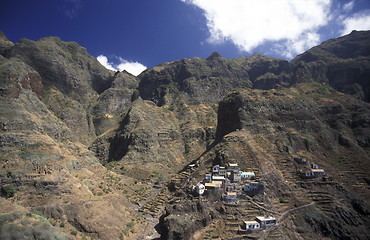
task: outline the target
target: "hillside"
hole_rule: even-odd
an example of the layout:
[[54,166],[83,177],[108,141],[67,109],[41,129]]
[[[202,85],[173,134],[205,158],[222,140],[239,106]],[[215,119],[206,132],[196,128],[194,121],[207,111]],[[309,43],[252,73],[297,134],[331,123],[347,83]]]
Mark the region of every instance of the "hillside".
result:
[[[206,59],[194,58],[165,63],[145,71],[137,77],[125,72],[114,72],[106,69],[82,47],[74,42],[64,42],[57,37],[48,37],[35,41],[24,39],[14,44],[0,33],[0,180],[1,186],[0,239],[156,239],[236,239],[246,237],[254,239],[369,239],[369,224],[370,116],[369,94],[370,64],[370,32],[353,32],[347,36],[327,41],[298,56],[290,62],[257,54],[228,60],[215,52]],[[214,165],[226,166],[236,163],[243,172],[254,172],[255,178],[239,181],[215,192],[208,189],[203,197],[194,194],[193,187],[205,182],[205,176]],[[257,216],[274,216],[279,224],[266,230],[251,233],[239,232],[245,221],[253,220]],[[240,189],[254,181],[263,186],[263,192],[249,195]],[[308,162],[325,171],[325,176],[304,176],[312,169]],[[233,188],[237,201],[230,203],[225,200],[226,188]],[[235,175],[229,171],[228,178]]]

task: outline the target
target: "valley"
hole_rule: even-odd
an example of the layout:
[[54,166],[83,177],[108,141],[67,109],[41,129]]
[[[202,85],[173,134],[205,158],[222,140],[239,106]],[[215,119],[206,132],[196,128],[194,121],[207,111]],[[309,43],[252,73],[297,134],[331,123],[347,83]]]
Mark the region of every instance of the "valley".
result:
[[[355,31],[346,36],[327,41],[298,56],[290,62],[257,54],[229,60],[214,52],[206,60],[196,57],[162,64],[145,71],[137,77],[125,72],[116,72],[106,69],[82,47],[74,42],[64,42],[57,37],[48,37],[35,41],[23,39],[16,43],[9,42],[4,34],[0,34],[0,181],[1,186],[0,211],[0,239],[203,239],[368,239],[370,235],[369,225],[370,205],[370,106],[369,102],[370,56],[370,31]],[[265,221],[272,226],[262,227]],[[255,230],[251,231],[246,227],[252,225]]]

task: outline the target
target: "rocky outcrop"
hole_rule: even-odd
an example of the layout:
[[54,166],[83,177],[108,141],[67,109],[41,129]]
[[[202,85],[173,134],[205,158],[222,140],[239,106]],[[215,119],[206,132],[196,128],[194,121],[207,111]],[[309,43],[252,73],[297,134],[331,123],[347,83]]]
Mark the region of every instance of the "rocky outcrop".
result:
[[[95,135],[92,116],[90,111],[98,97],[98,91],[93,83],[95,74],[101,79],[111,74],[105,69],[103,73],[93,73],[94,68],[84,69],[90,64],[100,64],[74,43],[70,45],[54,38],[31,42],[23,41],[20,45],[9,47],[6,57],[0,56],[0,76],[1,80],[0,103],[0,163],[1,205],[3,210],[6,205],[3,198],[9,198],[23,208],[0,213],[0,239],[9,239],[31,237],[35,239],[66,239],[81,238],[118,239],[125,234],[131,234],[133,239],[140,230],[135,233],[122,232],[128,223],[137,217],[130,202],[120,190],[122,187],[119,178],[102,166],[94,155],[82,142],[86,143]],[[135,80],[124,72],[111,77],[121,89],[126,85],[135,87]],[[114,113],[118,115],[119,110],[128,107],[127,103],[115,109],[106,109],[107,113]],[[91,61],[86,61],[79,54],[86,54]],[[71,85],[74,77],[77,84],[74,89]],[[68,54],[64,52],[68,47],[72,47]],[[55,51],[54,57],[52,52],[48,56],[48,51]],[[139,228],[140,223],[132,223]],[[73,60],[81,61],[80,65]],[[42,66],[43,61],[46,65]]]
[[112,86],[100,94],[96,104],[92,108],[91,114],[92,112],[93,121],[95,129],[97,135],[100,135],[109,130],[113,128],[117,128],[119,121],[121,121],[124,113],[131,107],[131,103],[137,98],[138,94],[137,90],[139,79],[127,72],[116,72],[113,78]]
[[251,87],[252,85],[249,79],[248,72],[235,62],[224,58],[218,54],[214,54],[205,60],[198,58],[186,59],[160,65],[152,69],[146,71],[139,76],[141,80],[139,87],[141,98],[153,101],[160,106],[167,104],[168,105],[208,103],[216,103],[230,90],[237,87]]
[[[220,104],[217,131],[217,145],[204,157],[216,164],[223,164],[236,162],[245,169],[257,169],[261,175],[260,182],[264,184],[266,195],[272,198],[291,199],[287,201],[297,203],[297,199],[302,199],[303,192],[309,190],[309,198],[319,202],[319,209],[325,204],[324,214],[316,208],[317,215],[311,219],[306,219],[321,235],[335,239],[348,238],[350,232],[356,232],[357,239],[362,239],[366,231],[362,225],[363,218],[362,214],[368,210],[356,210],[356,200],[359,196],[363,201],[360,209],[369,209],[369,193],[366,189],[368,182],[365,169],[369,167],[370,160],[367,152],[370,129],[368,124],[370,116],[370,108],[369,104],[344,94],[338,93],[327,85],[311,83],[298,85],[294,88],[270,91],[250,90],[239,90],[230,92]],[[308,161],[318,163],[329,175],[333,182],[327,185],[306,184],[299,179],[299,166],[294,165],[293,160],[296,156],[305,157]],[[331,205],[331,197],[347,199],[341,202]],[[351,225],[343,230],[345,224]],[[347,221],[356,221],[353,224]],[[357,169],[352,171],[348,169]]]
[[193,233],[202,228],[206,226],[215,216],[216,212],[211,210],[207,204],[203,202],[184,201],[173,205],[171,209],[167,209],[166,214],[161,223],[162,227],[162,239],[191,239]]
[[51,223],[38,212],[35,211],[31,213],[24,208],[16,205],[5,199],[0,198],[0,202],[2,207],[0,214],[1,215],[0,222],[0,238],[5,240],[12,239],[37,239],[35,240],[48,239],[65,240],[69,239],[68,235],[57,229],[53,227]]
[[7,51],[13,47],[14,45],[15,44],[10,41],[9,41],[5,35],[1,30],[0,33],[0,55],[6,55]]
[[112,81],[112,73],[103,67],[96,59],[89,55],[86,49],[73,42],[62,42],[58,37],[50,37],[34,41],[23,39],[12,47],[4,56],[8,58],[15,58],[31,67],[38,73],[42,80],[43,89],[41,97],[43,101],[54,114],[68,125],[77,135],[82,142],[87,143],[95,137],[95,131],[90,113],[91,104],[98,98],[98,94],[102,92],[110,86]]
[[286,61],[264,56],[260,54],[256,54],[250,57],[243,57],[230,60],[222,57],[218,53],[214,53],[206,59],[194,58],[162,64],[152,69],[146,71],[139,76],[141,80],[139,87],[141,98],[153,101],[159,106],[166,105],[192,104],[207,103],[216,103],[222,99],[227,92],[235,88],[247,88],[270,89],[278,86],[287,80],[287,74],[289,71],[289,63]]
[[130,109],[123,119],[118,129],[110,134],[102,136],[103,139],[99,138],[93,145],[98,153],[103,153],[99,156],[102,161],[110,162],[113,161],[121,161],[120,167],[131,169],[132,167],[136,171],[158,171],[162,172],[166,168],[167,175],[171,170],[179,169],[186,161],[184,157],[184,146],[180,130],[177,119],[171,111],[166,111],[151,102],[143,100],[140,98],[135,101]]
[[369,60],[370,52],[370,46],[369,41],[370,35],[370,31],[354,31],[350,34],[339,38],[326,41],[320,45],[309,50],[293,59],[291,63],[292,67],[292,82],[299,82],[316,81],[318,82],[327,83],[335,89],[342,92],[353,95],[368,102],[370,101],[370,88],[368,79],[370,78],[370,64]]

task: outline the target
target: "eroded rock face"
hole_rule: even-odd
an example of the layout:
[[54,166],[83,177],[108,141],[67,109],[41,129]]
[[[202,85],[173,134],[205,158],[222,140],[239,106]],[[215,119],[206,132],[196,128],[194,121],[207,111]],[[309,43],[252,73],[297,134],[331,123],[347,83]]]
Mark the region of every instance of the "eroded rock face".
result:
[[[6,52],[5,57],[10,58],[15,58],[33,68],[42,79],[43,88],[36,88],[40,96],[48,107],[57,116],[74,130],[81,141],[88,144],[95,136],[95,131],[90,113],[90,109],[93,102],[98,98],[98,94],[102,92],[110,86],[112,81],[112,73],[99,64],[96,59],[89,55],[84,48],[73,42],[63,42],[58,38],[54,37],[50,37],[34,41],[23,39]],[[30,75],[31,84],[30,86],[36,89],[33,78]]]
[[117,128],[120,121],[127,110],[131,107],[131,103],[137,98],[138,93],[136,89],[138,86],[138,78],[126,72],[116,72],[113,78],[112,86],[99,95],[97,102],[94,106],[91,111],[95,128],[96,134],[100,135],[109,130],[113,128]]
[[212,211],[206,203],[189,201],[184,201],[177,204],[172,205],[166,212],[167,217],[164,217],[162,224],[163,231],[163,235],[162,235],[164,239],[191,239],[193,233],[205,226],[215,217],[216,212]]
[[[219,109],[217,135],[219,139],[231,132],[239,130],[247,130],[253,133],[260,134],[264,132],[278,134],[288,134],[287,142],[282,144],[286,144],[294,153],[301,150],[310,151],[314,151],[320,148],[324,148],[328,150],[333,150],[339,145],[351,148],[361,149],[362,145],[367,146],[368,122],[370,116],[369,111],[369,105],[361,101],[354,100],[347,96],[339,94],[329,87],[318,84],[302,84],[297,87],[285,90],[271,91],[243,90],[230,92],[219,105]],[[288,133],[287,129],[293,129],[298,132],[297,136]],[[357,114],[353,115],[353,109],[358,109]],[[280,149],[285,149],[282,145]]]
[[287,74],[289,71],[289,62],[264,56],[260,54],[256,54],[250,57],[242,57],[231,60],[221,57],[218,53],[214,53],[206,59],[194,58],[162,64],[152,69],[146,71],[139,76],[141,80],[139,88],[141,97],[155,102],[159,107],[165,104],[172,105],[185,104],[215,103],[221,100],[226,93],[235,88],[241,88],[245,87],[263,89],[270,89],[278,86],[287,80]]
[[[361,240],[368,232],[368,186],[370,181],[366,171],[369,167],[370,123],[369,104],[358,99],[367,100],[368,56],[368,33],[355,32],[348,36],[327,42],[298,57],[291,63],[258,54],[229,60],[215,53],[206,59],[194,58],[162,64],[145,72],[138,78],[126,72],[112,72],[105,69],[83,48],[72,42],[66,43],[57,38],[45,38],[38,41],[22,40],[14,45],[0,33],[0,179],[2,196],[11,198],[15,205],[0,215],[0,236],[4,238],[19,237],[15,232],[45,238],[63,239],[67,238],[136,239],[147,237],[146,226],[153,223],[144,219],[136,210],[157,192],[151,188],[152,183],[167,185],[166,179],[194,160],[198,169],[176,178],[172,194],[178,201],[171,202],[161,222],[166,230],[162,233],[170,239],[186,239],[192,237],[193,232],[207,225],[213,219],[226,217],[229,209],[222,207],[218,196],[207,198],[206,203],[191,201],[184,184],[197,184],[213,164],[239,163],[240,168],[256,171],[267,195],[255,197],[276,213],[285,207],[294,207],[316,201],[311,212],[299,212],[290,219],[298,223],[284,225],[290,239],[327,237],[334,238],[354,236]],[[321,182],[305,182],[297,176],[298,166],[292,161],[296,157],[305,158],[322,166],[330,175]],[[338,90],[355,95],[357,99],[335,91],[329,85]],[[297,231],[299,222],[306,226]],[[236,212],[232,211],[233,216],[244,217]],[[344,230],[338,229],[346,225],[351,226]],[[38,231],[45,226],[45,232]]]
[[362,32],[354,31],[350,34],[339,38],[326,41],[320,45],[309,50],[293,59],[291,63],[292,67],[292,82],[299,82],[316,81],[318,82],[327,83],[335,89],[342,92],[353,95],[368,102],[370,101],[370,89],[368,80],[370,77],[370,64],[369,60],[370,52],[370,43],[369,45],[370,32]]
[[[368,124],[370,116],[370,107],[368,103],[356,99],[350,96],[339,93],[329,87],[318,84],[311,83],[298,85],[294,88],[284,89],[275,91],[241,90],[230,92],[219,105],[219,112],[217,132],[218,143],[208,154],[205,159],[213,159],[213,164],[219,164],[224,165],[229,162],[236,162],[244,169],[257,169],[261,175],[260,181],[265,187],[266,196],[270,198],[267,202],[274,198],[291,198],[290,202],[299,203],[304,192],[308,190],[309,199],[314,199],[319,205],[306,216],[305,220],[322,236],[333,238],[349,238],[349,232],[356,232],[356,238],[363,239],[364,235],[362,224],[364,214],[369,207],[369,192],[363,187],[369,184],[363,167],[368,168],[370,161],[367,148],[368,137],[370,129]],[[320,185],[306,183],[299,178],[299,165],[294,165],[294,156],[301,156],[325,169],[335,181],[329,184],[324,183]],[[310,236],[308,228],[302,227],[304,238],[313,239],[318,236]],[[332,204],[332,199],[342,198],[346,200],[341,203]],[[348,172],[348,168],[357,169],[348,175],[341,173]],[[320,211],[322,204],[326,207],[324,212]],[[358,205],[357,197],[364,200]],[[341,226],[351,224],[344,230]],[[299,189],[297,195],[293,189]],[[354,115],[352,109],[357,109]]]
[[[127,223],[137,217],[125,195],[118,190],[122,187],[119,178],[102,166],[94,155],[83,143],[89,142],[95,134],[91,109],[98,97],[97,87],[95,80],[102,80],[111,75],[106,69],[103,73],[95,72],[94,68],[87,69],[88,65],[98,63],[75,43],[70,45],[53,38],[34,42],[23,41],[16,46],[8,46],[5,57],[0,56],[0,76],[1,80],[0,109],[0,169],[1,197],[13,198],[15,206],[7,208],[9,211],[1,213],[0,230],[1,239],[10,239],[28,237],[36,239],[66,239],[88,237],[103,239],[118,239],[123,234],[130,234],[133,239],[137,233],[123,233]],[[101,107],[108,114],[119,114],[120,109],[129,108],[129,103],[125,102],[114,109]],[[112,77],[120,89],[124,92],[124,77]],[[127,85],[135,87],[135,80],[128,76]],[[131,101],[131,96],[115,96],[115,101],[127,98]],[[2,211],[7,206],[1,199]],[[74,78],[76,85],[74,89],[71,85]],[[81,61],[81,65],[76,64],[75,60]],[[85,61],[84,56],[92,61]],[[47,61],[49,65],[42,66]],[[94,74],[100,78],[94,79]],[[106,178],[110,180],[109,187]],[[59,79],[52,79],[53,75]],[[135,223],[140,230],[139,223]]]
[[[140,97],[134,103],[120,124],[119,129],[115,132],[111,132],[111,135],[103,136],[108,138],[108,141],[102,141],[103,145],[99,145],[99,138],[96,143],[97,151],[106,153],[99,157],[108,162],[115,161],[121,161],[125,167],[134,168],[137,170],[144,169],[160,170],[161,169],[175,169],[185,164],[184,151],[184,146],[180,130],[177,119],[171,111],[165,111],[151,102],[142,100]],[[102,150],[103,147],[107,150]]]
[[251,87],[248,72],[243,67],[234,62],[215,54],[205,60],[200,58],[184,59],[180,61],[176,61],[171,63],[166,63],[146,71],[139,76],[141,80],[139,87],[141,98],[153,101],[159,106],[183,103],[189,104],[210,103],[218,102],[227,91],[237,87]]

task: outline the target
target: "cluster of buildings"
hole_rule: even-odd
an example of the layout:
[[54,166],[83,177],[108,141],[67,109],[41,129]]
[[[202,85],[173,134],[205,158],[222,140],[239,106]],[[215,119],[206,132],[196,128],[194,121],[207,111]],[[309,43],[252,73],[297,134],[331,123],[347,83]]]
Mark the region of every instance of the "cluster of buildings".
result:
[[251,180],[255,179],[255,172],[246,172],[240,170],[238,164],[234,163],[230,163],[226,167],[218,165],[213,166],[210,173],[206,174],[203,181],[205,190],[213,191],[214,190],[222,190],[223,194],[222,198],[225,202],[230,203],[238,203],[237,195],[237,191],[241,190],[241,189],[247,192],[253,191],[260,188],[261,185],[257,182],[251,182]]
[[326,175],[326,173],[324,169],[320,168],[318,164],[312,163],[305,159],[306,158],[301,158],[298,157],[294,158],[294,160],[303,167],[298,170],[298,171],[301,175],[302,176],[309,178],[313,178]]
[[243,190],[247,194],[251,196],[263,192],[263,186],[259,182],[255,181],[255,173],[251,171],[244,171],[240,170],[238,164],[234,163],[231,163],[226,166],[227,167],[218,165],[213,166],[210,173],[205,174],[203,181],[193,188],[197,193],[199,195],[203,195],[207,190],[207,193],[218,191],[223,193],[222,198],[225,202],[230,203],[238,203],[237,192]]
[[239,233],[250,233],[260,231],[265,229],[276,225],[277,223],[277,222],[276,218],[270,216],[268,217],[257,216],[254,221],[244,221],[242,228],[239,229]]
[[[244,194],[251,196],[264,192],[263,184],[257,181],[255,173],[251,171],[246,172],[241,170],[237,163],[231,163],[226,166],[216,165],[212,167],[210,173],[205,174],[204,179],[197,186],[193,186],[193,189],[196,194],[200,196],[205,195],[217,195],[216,193],[221,194],[221,197],[224,202],[230,204],[235,204],[239,203],[238,196],[242,190]],[[266,217],[258,216],[252,221],[243,221],[243,224],[239,230],[240,233],[249,233],[259,231],[267,228],[276,224],[276,218],[272,217]]]

